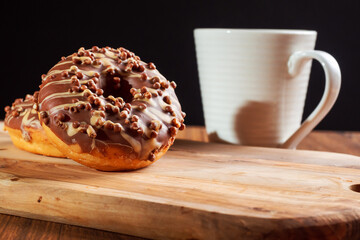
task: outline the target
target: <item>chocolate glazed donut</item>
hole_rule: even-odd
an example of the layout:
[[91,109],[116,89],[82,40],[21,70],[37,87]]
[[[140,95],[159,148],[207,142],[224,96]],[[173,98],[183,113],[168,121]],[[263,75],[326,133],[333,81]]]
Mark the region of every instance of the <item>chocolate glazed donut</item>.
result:
[[40,124],[36,107],[38,92],[35,92],[34,95],[26,94],[25,100],[20,98],[15,100],[11,107],[6,105],[5,110],[6,114],[4,124],[4,130],[8,131],[14,145],[19,148],[33,153],[57,157],[64,157],[64,155],[54,146],[52,144],[48,139],[43,129]]
[[39,105],[41,122],[48,136],[54,143],[66,156],[87,166],[106,171],[138,169],[149,165],[162,156],[173,143],[178,131],[185,128],[184,122],[185,113],[181,111],[181,107],[174,90],[176,86],[175,82],[170,82],[158,72],[154,64],[141,61],[139,57],[124,48],[114,49],[109,47],[103,48],[94,47],[88,50],[81,48],[71,56],[65,57],[58,63],[44,76],[39,95]]

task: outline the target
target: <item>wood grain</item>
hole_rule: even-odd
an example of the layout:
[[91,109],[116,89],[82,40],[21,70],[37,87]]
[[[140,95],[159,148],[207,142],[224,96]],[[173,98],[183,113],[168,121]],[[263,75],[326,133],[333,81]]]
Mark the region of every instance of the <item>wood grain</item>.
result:
[[360,132],[346,132],[324,131],[315,131],[310,134],[304,141],[300,143],[298,149],[305,149],[321,151],[329,151],[333,152],[350,154],[360,156]]
[[[151,238],[166,238],[229,239],[240,236],[245,239],[299,239],[310,238],[333,239],[359,239],[359,193],[350,190],[349,186],[360,183],[359,157],[345,155],[317,152],[239,147],[228,145],[206,144],[198,142],[178,141],[167,155],[153,166],[136,172],[118,173],[105,173],[89,169],[69,160],[43,157],[18,151],[9,143],[1,144],[6,150],[0,151],[0,191],[7,196],[0,195],[0,212],[86,226]],[[51,239],[52,233],[64,239],[66,233],[76,237],[90,232],[89,236],[95,236],[95,230],[60,224],[60,231],[55,223],[41,221],[42,224],[20,233],[9,225],[9,219],[16,222],[17,229],[25,229],[23,224],[32,226],[34,220],[16,220],[3,214],[0,222],[5,222],[5,237],[27,236],[44,235]],[[100,238],[123,237],[99,230]],[[6,136],[2,136],[1,141],[6,141]],[[102,211],[91,211],[100,207]],[[74,229],[68,232],[63,229]],[[19,197],[19,193],[27,199]]]

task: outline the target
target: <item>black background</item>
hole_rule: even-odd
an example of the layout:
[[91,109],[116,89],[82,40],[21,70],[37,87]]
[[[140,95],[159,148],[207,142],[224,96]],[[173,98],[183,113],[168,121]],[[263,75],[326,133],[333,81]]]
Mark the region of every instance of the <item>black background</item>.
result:
[[[308,29],[318,31],[316,49],[326,51],[334,56],[338,61],[342,71],[343,82],[338,100],[328,116],[320,124],[317,129],[350,130],[360,130],[360,113],[358,105],[360,101],[359,56],[360,34],[360,1],[355,0],[351,1],[268,1],[126,1],[7,1],[1,0],[1,37],[3,41],[1,48],[1,77],[0,107],[11,104],[15,98],[22,97],[37,90],[41,80],[40,76],[59,61],[61,56],[66,56],[76,51],[81,47],[89,48],[95,45],[99,46],[124,47],[134,52],[147,62],[154,62],[161,73],[170,80],[174,80],[178,85],[177,94],[187,115],[186,120],[187,125],[203,125],[204,122],[199,88],[193,37],[193,29],[203,27],[228,28],[271,28]],[[324,74],[319,63],[314,61],[304,115],[308,115],[320,100],[323,91]],[[5,117],[2,110],[0,118]]]

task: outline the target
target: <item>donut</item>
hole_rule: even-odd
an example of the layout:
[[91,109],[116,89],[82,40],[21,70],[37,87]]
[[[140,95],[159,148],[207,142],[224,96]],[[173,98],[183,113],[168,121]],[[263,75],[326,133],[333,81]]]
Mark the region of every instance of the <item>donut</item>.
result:
[[65,156],[89,167],[104,171],[134,170],[148,166],[164,155],[174,141],[178,131],[185,128],[184,119],[185,115],[175,93],[176,83],[168,81],[156,68],[154,63],[145,63],[132,52],[124,48],[100,48],[95,46],[90,49],[81,48],[74,54],[63,58],[44,76],[40,88],[38,101],[40,121],[48,137]]
[[9,134],[14,145],[19,148],[26,151],[38,154],[56,157],[65,157],[48,139],[40,123],[38,115],[36,100],[38,93],[39,92],[35,92],[34,95],[26,95],[25,99],[20,98],[15,100],[11,107],[6,105],[5,110],[6,113],[4,123],[4,130],[8,131]]

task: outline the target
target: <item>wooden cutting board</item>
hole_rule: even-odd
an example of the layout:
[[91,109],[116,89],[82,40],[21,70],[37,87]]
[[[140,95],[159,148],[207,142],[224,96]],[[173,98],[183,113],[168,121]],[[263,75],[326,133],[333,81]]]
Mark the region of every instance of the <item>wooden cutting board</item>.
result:
[[0,212],[15,215],[89,227],[149,238],[168,239],[360,239],[360,158],[349,155],[321,152],[245,147],[178,140],[166,155],[152,166],[134,172],[101,172],[82,166],[68,159],[53,158],[36,155],[16,149],[6,134],[0,134]]

